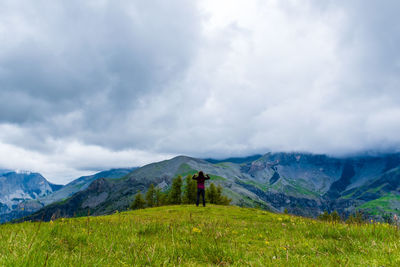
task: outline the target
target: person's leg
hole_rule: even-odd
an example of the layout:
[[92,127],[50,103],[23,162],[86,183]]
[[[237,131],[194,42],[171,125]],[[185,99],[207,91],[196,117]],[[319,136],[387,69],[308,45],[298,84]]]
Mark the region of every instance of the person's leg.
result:
[[201,189],[197,189],[197,193],[196,206],[200,205],[199,204],[200,193]]
[[202,193],[201,191],[202,195],[203,201],[203,205],[205,208],[205,189],[202,189]]

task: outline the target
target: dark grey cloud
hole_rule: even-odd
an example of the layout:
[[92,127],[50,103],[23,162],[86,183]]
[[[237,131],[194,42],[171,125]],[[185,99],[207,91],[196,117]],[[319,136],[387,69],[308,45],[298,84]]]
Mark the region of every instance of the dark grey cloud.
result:
[[342,154],[368,151],[398,151],[400,147],[400,74],[400,51],[396,48],[400,40],[400,22],[396,12],[400,6],[399,1],[246,1],[192,1],[72,1],[1,1],[0,6],[0,152],[10,156],[0,162],[0,167],[42,170],[59,177],[103,166],[132,166],[179,154],[208,157],[223,157],[282,150],[299,150],[320,153]]
[[[101,129],[106,127],[115,119],[115,115],[124,116],[127,109],[134,107],[142,96],[162,89],[170,80],[175,78],[183,72],[196,52],[196,42],[198,34],[198,16],[194,5],[187,1],[173,1],[168,3],[161,1],[150,2],[144,1],[101,1],[97,3],[91,1],[84,3],[80,1],[40,1],[33,3],[18,1],[5,1],[1,10],[2,38],[2,51],[0,55],[0,77],[1,99],[7,100],[8,105],[2,105],[0,121],[20,124],[47,123],[50,116],[79,111],[83,111],[82,127]],[[99,114],[113,113],[114,116],[104,116],[99,120]]]

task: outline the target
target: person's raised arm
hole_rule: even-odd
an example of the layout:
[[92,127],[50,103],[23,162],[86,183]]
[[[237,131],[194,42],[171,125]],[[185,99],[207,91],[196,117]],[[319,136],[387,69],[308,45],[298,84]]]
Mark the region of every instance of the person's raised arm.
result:
[[206,180],[210,179],[210,177],[207,173],[206,176]]
[[192,177],[193,180],[197,180],[197,175],[195,173]]

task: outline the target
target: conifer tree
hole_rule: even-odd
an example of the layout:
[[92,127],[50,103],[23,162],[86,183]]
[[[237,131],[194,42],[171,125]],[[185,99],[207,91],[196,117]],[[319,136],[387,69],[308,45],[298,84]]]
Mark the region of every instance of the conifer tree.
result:
[[135,199],[131,206],[131,209],[142,209],[144,208],[146,203],[141,192],[139,190],[135,197]]
[[169,199],[168,199],[170,204],[181,204],[182,202],[182,196],[181,198],[182,190],[182,178],[183,177],[179,176],[173,180],[170,192],[169,193]]
[[161,188],[158,188],[158,186],[155,190],[154,194],[155,196],[155,206],[160,206],[166,204],[161,202],[162,198],[161,200],[163,193],[161,192]]
[[216,202],[214,203],[218,204],[222,204],[223,200],[222,190],[222,186],[220,185],[219,184],[216,188]]
[[357,212],[353,215],[350,215],[346,221],[346,223],[351,224],[361,224],[365,222],[363,214],[361,211],[355,211]]
[[153,184],[151,184],[147,192],[146,191],[146,196],[145,196],[147,204],[147,207],[154,207],[155,205],[155,188]]
[[159,201],[160,205],[159,203],[160,206],[167,205],[169,204],[168,195],[167,193],[161,192],[160,195],[160,200],[159,198],[160,203]]
[[217,187],[217,194],[216,198],[217,200],[216,204],[225,205],[229,205],[232,200],[229,198],[223,195],[222,194],[222,187],[223,186],[219,185]]
[[318,219],[324,221],[331,221],[331,216],[326,209],[322,214],[318,215]]
[[197,192],[196,187],[196,182],[197,181],[193,180],[191,175],[187,175],[185,180],[186,182],[186,186],[184,190],[183,197],[183,203],[188,204],[192,204],[196,203],[196,197]]
[[232,200],[229,198],[223,195],[222,194],[222,187],[223,186],[219,185],[216,187],[214,183],[211,183],[209,187],[206,190],[206,196],[207,202],[211,203],[212,204],[225,205],[229,205]]
[[284,208],[284,214],[288,214],[288,209],[286,208]]
[[332,223],[333,222],[340,222],[341,220],[341,218],[338,212],[336,210],[334,211],[330,214],[331,216]]
[[211,183],[209,187],[206,191],[206,197],[209,203],[213,204],[217,204],[217,200],[218,196],[217,193],[217,189],[214,184],[215,183]]

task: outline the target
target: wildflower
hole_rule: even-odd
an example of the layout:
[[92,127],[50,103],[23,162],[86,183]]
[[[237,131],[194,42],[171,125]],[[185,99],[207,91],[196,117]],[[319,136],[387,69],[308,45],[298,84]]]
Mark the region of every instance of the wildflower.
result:
[[238,232],[234,230],[235,231],[232,231],[233,234],[237,234]]
[[262,238],[262,234],[259,234],[259,237]]
[[202,230],[196,227],[193,227],[192,231],[198,233],[202,232],[200,231]]
[[51,225],[53,225],[53,221],[51,219],[50,224]]
[[373,223],[374,223],[373,219],[371,219],[370,222]]
[[269,245],[270,242],[267,240],[265,240],[265,244],[268,245]]
[[288,249],[286,247],[282,247],[282,249],[286,251]]
[[282,218],[280,217],[277,219],[280,221],[282,221]]

